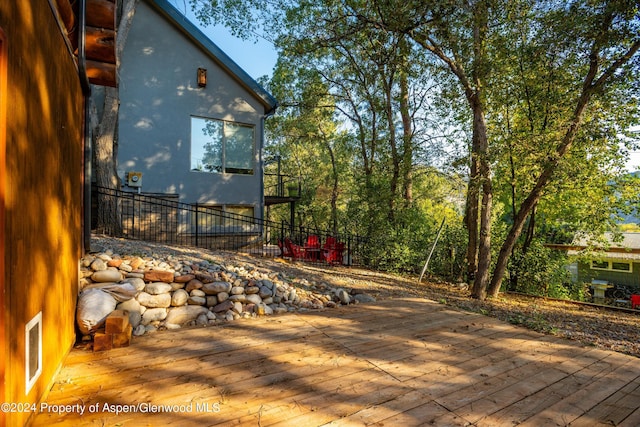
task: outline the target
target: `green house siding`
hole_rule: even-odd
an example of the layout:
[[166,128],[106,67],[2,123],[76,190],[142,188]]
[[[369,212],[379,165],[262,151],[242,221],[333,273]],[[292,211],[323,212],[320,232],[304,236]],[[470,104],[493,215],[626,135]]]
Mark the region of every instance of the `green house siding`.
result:
[[[590,262],[578,262],[578,281],[582,282],[589,283],[593,280],[603,280],[615,284],[636,287],[640,288],[640,263],[636,262],[632,262],[632,272],[624,272],[608,270],[592,269]],[[615,262],[617,260],[611,260]]]

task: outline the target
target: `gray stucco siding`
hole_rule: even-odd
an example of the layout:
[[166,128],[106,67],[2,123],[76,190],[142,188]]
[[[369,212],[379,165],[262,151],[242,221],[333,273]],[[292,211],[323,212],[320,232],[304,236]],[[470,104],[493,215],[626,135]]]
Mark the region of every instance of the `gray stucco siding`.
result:
[[[214,59],[145,2],[140,2],[122,56],[120,72],[120,96],[118,164],[118,172],[123,181],[126,171],[138,171],[143,173],[143,192],[180,194],[180,202],[235,205],[251,205],[257,208],[262,205],[262,178],[260,156],[262,145],[264,106],[249,92],[217,64]],[[221,174],[190,171],[190,148],[191,116],[233,121],[254,126],[254,175]],[[207,84],[205,88],[197,87],[197,68],[207,68]],[[260,215],[260,209],[256,209],[256,214]]]

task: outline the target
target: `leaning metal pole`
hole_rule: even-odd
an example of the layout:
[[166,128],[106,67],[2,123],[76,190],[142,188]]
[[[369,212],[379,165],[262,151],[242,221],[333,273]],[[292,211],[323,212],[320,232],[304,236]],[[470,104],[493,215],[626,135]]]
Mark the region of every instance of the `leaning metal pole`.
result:
[[418,280],[418,283],[420,283],[428,267],[428,265],[440,236],[443,227],[445,223],[445,219],[444,217],[437,233],[436,238],[432,246],[425,264]]

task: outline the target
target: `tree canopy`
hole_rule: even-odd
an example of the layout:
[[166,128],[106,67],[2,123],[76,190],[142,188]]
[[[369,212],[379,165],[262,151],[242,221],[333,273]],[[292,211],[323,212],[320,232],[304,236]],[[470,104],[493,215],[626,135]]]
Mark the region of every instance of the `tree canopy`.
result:
[[615,216],[637,205],[639,187],[623,168],[625,151],[638,144],[637,135],[629,131],[638,122],[640,15],[637,2],[628,0],[595,1],[449,0],[437,2],[376,0],[331,0],[213,1],[189,0],[202,23],[223,23],[242,38],[264,37],[274,41],[280,58],[268,87],[281,102],[279,113],[267,122],[270,141],[267,151],[281,156],[288,171],[305,179],[304,220],[331,229],[342,227],[380,241],[383,248],[375,262],[398,269],[417,268],[443,216],[448,220],[439,258],[439,272],[455,277],[465,274],[476,298],[498,295],[508,270],[511,280],[533,250],[546,242],[566,241],[576,231],[604,232],[616,228]]

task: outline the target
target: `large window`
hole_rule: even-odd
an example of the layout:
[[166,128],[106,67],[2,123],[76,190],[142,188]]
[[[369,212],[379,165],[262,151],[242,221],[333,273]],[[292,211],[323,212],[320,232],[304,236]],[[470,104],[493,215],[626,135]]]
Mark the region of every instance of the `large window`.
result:
[[197,171],[217,173],[254,174],[254,126],[206,118],[191,117],[191,170]]
[[591,269],[598,270],[608,270],[613,271],[626,272],[630,273],[633,271],[631,262],[606,260],[602,261],[598,260],[591,260]]

